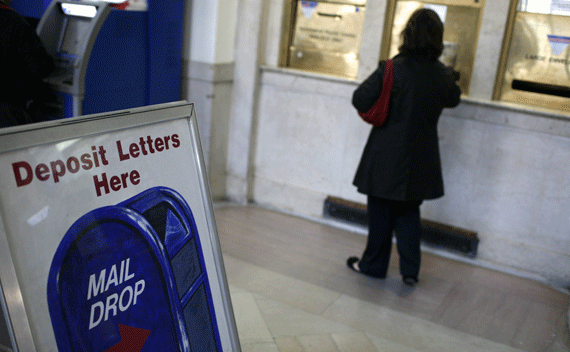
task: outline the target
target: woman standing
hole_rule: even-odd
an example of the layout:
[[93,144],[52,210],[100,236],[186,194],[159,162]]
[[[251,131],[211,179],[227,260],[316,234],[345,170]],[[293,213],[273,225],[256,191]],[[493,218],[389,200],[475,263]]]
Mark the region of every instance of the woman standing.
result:
[[[419,208],[423,200],[434,199],[443,196],[443,183],[438,143],[437,124],[443,108],[458,106],[461,92],[453,77],[453,71],[438,61],[443,49],[443,24],[435,12],[428,9],[421,9],[413,13],[402,33],[402,44],[399,49],[399,53],[393,60],[394,81],[390,101],[388,118],[384,126],[372,128],[353,182],[359,192],[368,195],[369,234],[366,247],[361,258],[349,257],[346,264],[355,271],[378,278],[386,278],[392,245],[392,233],[396,234],[397,247],[400,258],[400,270],[404,283],[411,285],[417,284],[420,265],[420,245],[421,229]],[[379,97],[382,87],[385,62],[381,61],[377,70],[361,84],[353,94],[352,104],[359,111],[368,111]]]

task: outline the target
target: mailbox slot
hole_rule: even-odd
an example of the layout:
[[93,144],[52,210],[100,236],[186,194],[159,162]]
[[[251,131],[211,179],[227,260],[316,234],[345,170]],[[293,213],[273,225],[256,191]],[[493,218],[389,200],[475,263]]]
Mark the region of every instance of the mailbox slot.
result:
[[512,4],[510,20],[503,49],[494,98],[499,100],[537,106],[557,110],[570,111],[570,104],[567,100],[570,96],[570,51],[568,47],[570,43],[570,10],[567,1],[517,1]]

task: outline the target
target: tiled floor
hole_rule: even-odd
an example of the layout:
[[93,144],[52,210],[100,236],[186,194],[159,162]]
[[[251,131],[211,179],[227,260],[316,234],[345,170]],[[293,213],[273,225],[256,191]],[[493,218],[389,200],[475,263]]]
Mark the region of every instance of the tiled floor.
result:
[[451,329],[380,306],[372,304],[282,275],[244,262],[229,256],[224,257],[239,337],[243,352],[317,352],[388,351],[401,352],[424,351],[519,351],[519,350]]
[[[300,245],[294,234],[305,237],[302,228],[311,233],[322,232],[314,238],[332,235],[340,243],[339,247],[352,251],[350,242],[353,235],[326,226],[316,225],[306,220],[256,209],[216,209],[216,216],[225,265],[238,332],[243,352],[262,352],[406,351],[525,351],[570,352],[570,338],[565,323],[569,299],[568,295],[528,280],[508,277],[504,274],[485,269],[456,264],[450,260],[426,254],[424,271],[419,287],[411,288],[404,285],[395,277],[380,281],[360,276],[344,267],[342,263],[330,269],[331,264],[327,262],[326,269],[319,268],[319,256],[306,253],[327,252],[323,257],[336,256],[344,258],[345,253],[334,253],[339,249],[325,248],[314,239]],[[446,274],[449,266],[455,266],[450,272],[457,276]],[[295,251],[301,251],[304,256],[296,257]],[[355,241],[359,243],[362,239],[354,236]],[[275,240],[286,241],[275,245]],[[331,273],[339,275],[331,279]]]

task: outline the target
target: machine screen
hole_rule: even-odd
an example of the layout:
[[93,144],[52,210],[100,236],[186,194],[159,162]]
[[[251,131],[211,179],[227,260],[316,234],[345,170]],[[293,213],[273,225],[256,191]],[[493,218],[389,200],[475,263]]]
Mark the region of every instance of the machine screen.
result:
[[97,9],[95,6],[89,5],[62,3],[61,6],[63,13],[67,15],[91,18],[95,17],[97,13]]
[[91,23],[89,19],[78,17],[70,17],[67,18],[66,24],[63,28],[63,31],[58,51],[59,55],[73,58],[82,52],[82,48],[89,32]]

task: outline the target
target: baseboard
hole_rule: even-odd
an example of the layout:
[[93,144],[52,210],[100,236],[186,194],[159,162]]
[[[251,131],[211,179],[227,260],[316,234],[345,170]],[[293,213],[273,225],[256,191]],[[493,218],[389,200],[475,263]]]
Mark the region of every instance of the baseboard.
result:
[[[422,219],[422,240],[423,244],[459,253],[471,258],[476,257],[479,240],[476,232],[424,219]],[[368,226],[367,206],[363,204],[335,197],[330,196],[325,199],[323,215],[328,217],[354,224]]]

